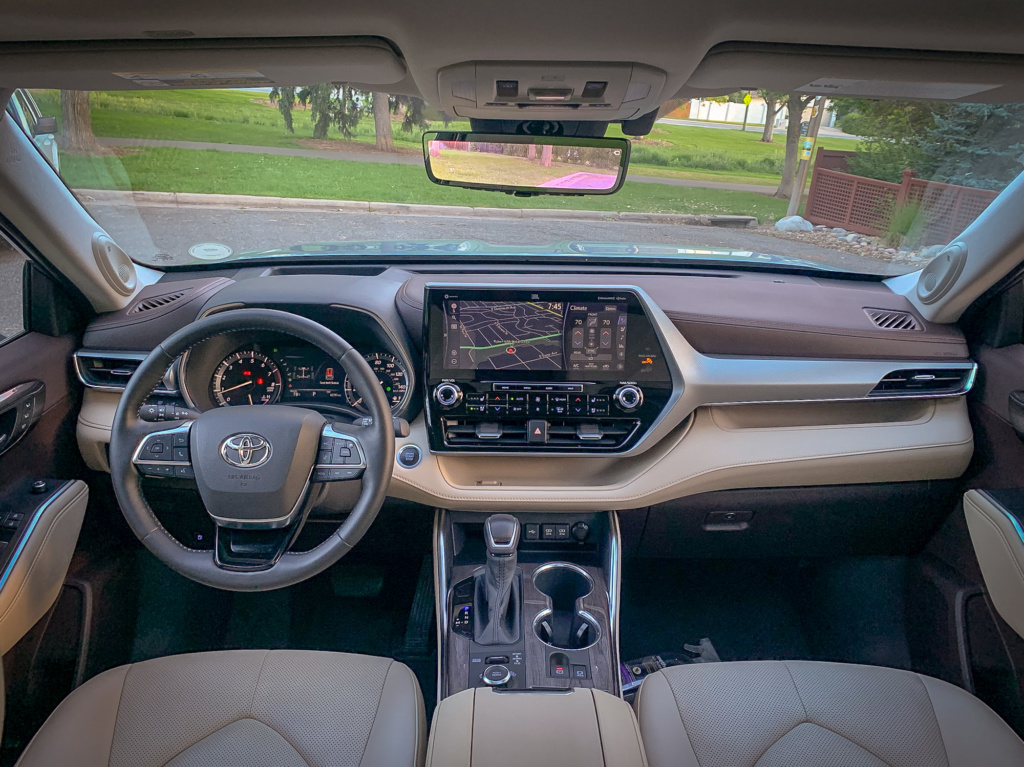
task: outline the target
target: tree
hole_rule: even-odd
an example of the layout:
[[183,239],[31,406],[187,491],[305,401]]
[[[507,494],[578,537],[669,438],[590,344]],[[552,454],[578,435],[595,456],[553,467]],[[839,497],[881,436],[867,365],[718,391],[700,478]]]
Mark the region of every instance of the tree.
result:
[[956,103],[948,106],[934,116],[933,126],[927,130],[919,145],[932,179],[939,181],[984,189],[1001,190],[1021,172],[1020,159],[1024,150],[1024,104],[964,104]]
[[62,128],[59,140],[61,148],[70,152],[84,154],[100,152],[100,147],[92,131],[89,91],[64,90],[60,91],[61,106],[61,120]]
[[426,104],[422,99],[408,96],[397,96],[395,106],[396,110],[400,107],[404,107],[404,116],[402,126],[403,132],[410,132],[417,128],[424,129],[429,128],[430,124],[425,115]]
[[936,125],[936,118],[951,107],[947,103],[847,98],[834,100],[833,105],[843,130],[863,137],[857,155],[847,162],[853,174],[899,183],[904,169],[913,169],[923,176],[930,176],[935,163],[930,160],[925,146],[929,132]]
[[774,121],[787,97],[785,93],[771,91],[763,89],[759,89],[757,93],[764,101],[766,109],[765,123],[762,135],[759,141],[765,143],[773,143],[774,129]]
[[800,130],[804,109],[817,97],[813,95],[802,96],[795,93],[788,95],[787,102],[788,120],[785,156],[782,179],[774,197],[782,199],[789,199],[792,193],[796,175],[800,135]]
[[292,111],[296,102],[296,91],[294,87],[275,87],[270,91],[269,98],[271,102],[276,102],[279,110],[284,120],[286,128],[290,133],[294,133]]
[[372,106],[374,121],[376,147],[377,151],[394,152],[394,145],[391,124],[390,103],[388,94],[379,92],[372,92]]

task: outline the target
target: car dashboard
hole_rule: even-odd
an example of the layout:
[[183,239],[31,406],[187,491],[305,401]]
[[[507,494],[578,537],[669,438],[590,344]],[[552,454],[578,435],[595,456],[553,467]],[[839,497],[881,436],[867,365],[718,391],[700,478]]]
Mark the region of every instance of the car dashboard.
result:
[[[76,365],[87,390],[77,430],[80,447],[91,467],[107,471],[106,449],[113,412],[134,365],[173,331],[202,316],[248,306],[279,309],[313,318],[351,342],[371,364],[400,424],[390,495],[447,509],[598,510],[637,508],[714,490],[944,479],[961,475],[974,449],[964,396],[973,383],[974,365],[957,328],[932,325],[916,315],[908,301],[880,283],[749,271],[636,269],[459,269],[413,263],[375,268],[318,267],[242,268],[229,272],[173,272],[144,290],[131,306],[95,321],[84,337]],[[177,411],[274,402],[312,407],[336,419],[366,418],[341,366],[312,346],[240,328],[197,345],[172,366],[143,417],[171,420]],[[877,319],[888,312],[907,315],[906,329],[891,330]]]

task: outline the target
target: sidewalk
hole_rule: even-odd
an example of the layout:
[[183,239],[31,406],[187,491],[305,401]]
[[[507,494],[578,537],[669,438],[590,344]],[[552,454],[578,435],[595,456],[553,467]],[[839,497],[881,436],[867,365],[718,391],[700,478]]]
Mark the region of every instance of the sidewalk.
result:
[[[258,146],[184,141],[102,137],[97,139],[100,145],[106,147],[163,147],[193,150],[208,150],[248,154],[261,154],[355,162],[362,162],[423,167],[423,161],[419,156],[376,152],[354,152]],[[698,188],[772,195],[777,185],[747,184],[637,175],[628,173],[627,181],[690,188]]]

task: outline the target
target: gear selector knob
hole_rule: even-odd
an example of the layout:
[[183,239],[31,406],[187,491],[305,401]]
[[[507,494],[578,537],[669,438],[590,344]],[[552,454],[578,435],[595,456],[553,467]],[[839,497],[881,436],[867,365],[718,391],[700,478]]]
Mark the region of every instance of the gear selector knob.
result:
[[496,514],[488,517],[484,524],[484,537],[489,559],[496,556],[516,556],[521,529],[519,520],[515,516],[504,514]]
[[520,538],[520,523],[516,517],[505,514],[496,514],[487,518],[484,523],[484,540],[487,551],[486,566],[476,580],[474,595],[474,640],[479,644],[510,644],[518,640],[521,608],[517,570],[517,549]]

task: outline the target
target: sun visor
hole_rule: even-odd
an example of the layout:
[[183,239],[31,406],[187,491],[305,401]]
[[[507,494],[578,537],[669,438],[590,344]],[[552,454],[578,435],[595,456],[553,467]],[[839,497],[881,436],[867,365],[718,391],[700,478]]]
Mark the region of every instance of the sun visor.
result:
[[663,71],[642,64],[620,63],[469,62],[442,69],[438,74],[441,108],[452,115],[481,119],[510,120],[533,120],[608,121],[634,118],[657,109],[662,102],[666,75]]
[[1024,60],[1022,56],[806,46],[729,43],[717,46],[708,53],[677,96],[695,97],[732,92],[747,88],[761,88],[772,91],[842,97],[936,100],[997,103],[1024,101]]
[[318,82],[349,82],[381,87],[402,82],[408,74],[404,63],[389,43],[379,38],[289,38],[266,40],[178,40],[57,43],[0,43],[0,87],[53,88],[75,90],[110,90],[267,87],[300,85]]

